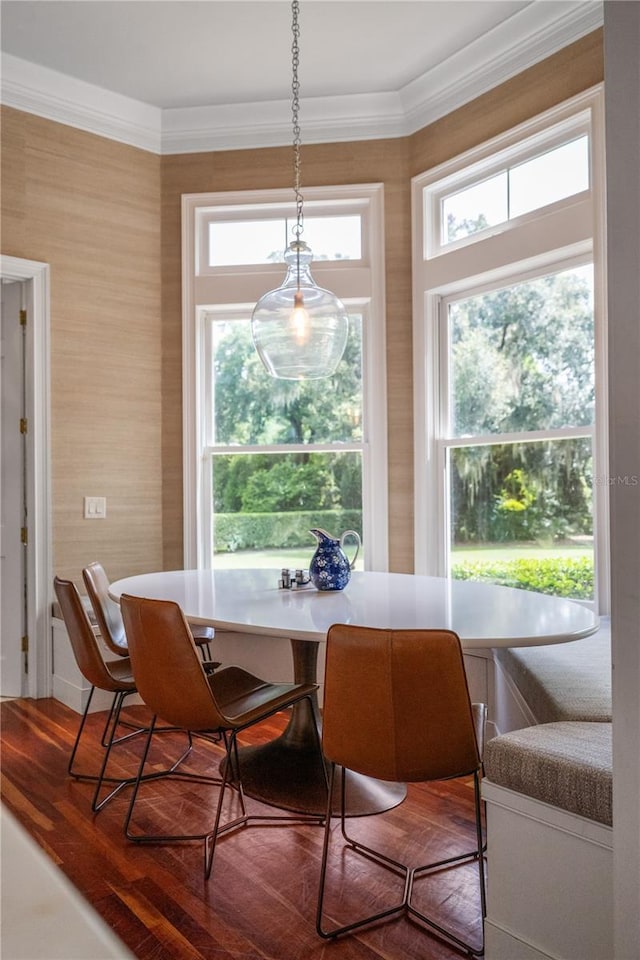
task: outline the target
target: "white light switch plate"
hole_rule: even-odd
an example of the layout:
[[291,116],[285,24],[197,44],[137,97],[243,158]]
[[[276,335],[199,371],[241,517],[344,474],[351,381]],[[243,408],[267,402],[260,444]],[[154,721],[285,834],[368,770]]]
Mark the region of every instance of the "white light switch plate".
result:
[[84,519],[101,519],[106,518],[106,497],[84,497]]

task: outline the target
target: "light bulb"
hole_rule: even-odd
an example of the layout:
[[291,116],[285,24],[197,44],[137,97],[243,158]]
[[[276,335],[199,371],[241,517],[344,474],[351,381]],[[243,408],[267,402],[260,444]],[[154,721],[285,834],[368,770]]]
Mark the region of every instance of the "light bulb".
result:
[[293,330],[296,341],[299,345],[305,345],[309,337],[310,325],[310,320],[309,315],[304,305],[304,296],[299,290],[295,295],[294,302],[294,308],[291,314],[290,323]]

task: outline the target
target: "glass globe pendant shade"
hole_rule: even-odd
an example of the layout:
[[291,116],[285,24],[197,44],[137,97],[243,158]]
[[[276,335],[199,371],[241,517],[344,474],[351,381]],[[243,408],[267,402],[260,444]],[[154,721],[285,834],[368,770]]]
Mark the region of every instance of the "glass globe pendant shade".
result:
[[257,303],[252,315],[252,334],[256,349],[268,373],[275,378],[290,380],[318,379],[332,376],[345,350],[349,326],[348,315],[342,302],[332,293],[317,286],[310,273],[310,266],[313,256],[309,246],[303,241],[296,239],[287,248],[284,258],[289,269],[281,286],[263,295]]

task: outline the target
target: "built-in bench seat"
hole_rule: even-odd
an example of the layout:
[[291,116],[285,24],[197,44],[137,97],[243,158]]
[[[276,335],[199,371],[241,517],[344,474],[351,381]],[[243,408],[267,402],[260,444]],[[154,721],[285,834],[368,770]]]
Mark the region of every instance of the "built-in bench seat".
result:
[[609,825],[612,823],[612,728],[610,723],[570,721],[543,724],[499,736],[487,743],[484,758],[486,778],[493,783],[595,821]]
[[610,625],[605,621],[594,636],[562,645],[494,651],[497,666],[520,700],[525,723],[488,741],[485,749],[483,793],[487,811],[489,890],[486,925],[486,960],[610,960],[613,955],[612,852],[612,730]]
[[589,637],[567,643],[534,647],[495,649],[494,656],[498,670],[520,702],[522,714],[513,720],[504,713],[499,724],[500,733],[530,724],[569,721],[612,722],[611,665],[611,646],[610,623],[608,618],[602,618],[599,630]]
[[501,735],[486,743],[483,794],[486,803],[488,882],[487,913],[485,923],[485,960],[613,960],[613,891],[611,723],[566,721],[539,725]]

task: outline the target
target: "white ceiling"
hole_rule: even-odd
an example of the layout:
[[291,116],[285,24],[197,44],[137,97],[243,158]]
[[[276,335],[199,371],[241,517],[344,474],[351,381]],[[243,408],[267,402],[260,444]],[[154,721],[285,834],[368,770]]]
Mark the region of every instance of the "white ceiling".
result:
[[[10,0],[2,3],[2,49],[19,57],[162,108],[259,101],[287,98],[290,86],[291,8],[287,0],[218,2],[127,2],[29,2]],[[502,2],[390,2],[301,0],[301,79],[303,95],[311,97],[397,90],[528,6],[527,0],[506,0]],[[549,3],[549,16],[558,4]]]
[[[289,0],[8,0],[0,3],[3,102],[69,123],[74,109],[94,114],[93,120],[76,116],[76,125],[91,129],[101,114],[112,121],[114,138],[136,142],[134,127],[158,128],[160,152],[286,142],[290,139],[291,11]],[[457,105],[597,27],[603,18],[599,0],[300,0],[300,75],[304,140],[347,139],[407,133]],[[131,127],[128,134],[114,131],[119,122]]]

